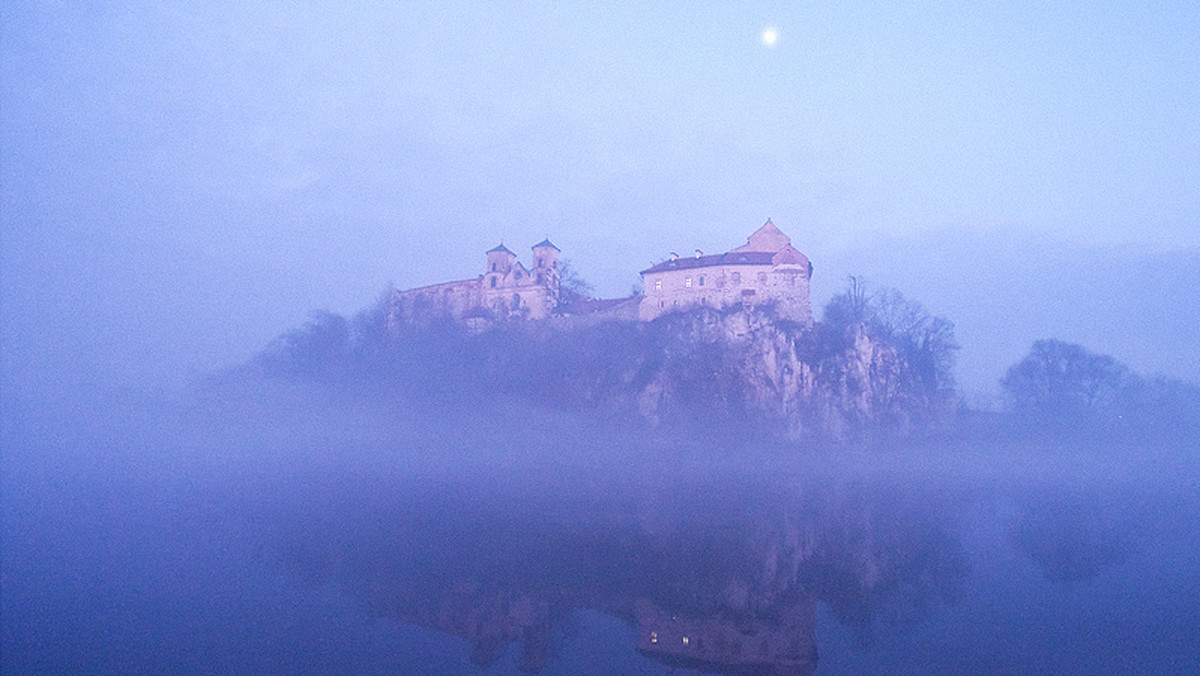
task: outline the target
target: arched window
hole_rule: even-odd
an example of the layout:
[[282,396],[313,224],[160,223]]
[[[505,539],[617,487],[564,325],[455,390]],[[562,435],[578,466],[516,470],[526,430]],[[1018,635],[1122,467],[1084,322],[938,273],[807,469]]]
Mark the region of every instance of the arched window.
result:
[[496,288],[497,284],[497,278],[493,276],[493,277],[490,278],[490,284],[491,288]]
[[698,279],[699,286],[704,286],[705,284],[705,278],[702,274]]

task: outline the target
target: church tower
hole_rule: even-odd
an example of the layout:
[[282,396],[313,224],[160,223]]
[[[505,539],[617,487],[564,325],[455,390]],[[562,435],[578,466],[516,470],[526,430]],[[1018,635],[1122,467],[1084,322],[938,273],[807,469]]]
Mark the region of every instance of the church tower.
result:
[[550,242],[548,238],[532,246],[533,258],[533,268],[530,273],[538,283],[546,287],[553,298],[558,299],[560,278],[559,271],[559,263],[560,249]]

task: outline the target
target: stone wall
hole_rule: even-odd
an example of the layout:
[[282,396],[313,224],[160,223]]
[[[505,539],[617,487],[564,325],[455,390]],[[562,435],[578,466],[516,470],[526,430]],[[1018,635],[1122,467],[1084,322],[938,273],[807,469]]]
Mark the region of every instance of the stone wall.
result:
[[740,305],[756,307],[774,304],[779,317],[802,323],[812,323],[807,266],[789,265],[721,265],[647,273],[644,277],[644,299],[639,310],[639,318],[648,321],[669,312],[703,306],[718,308]]

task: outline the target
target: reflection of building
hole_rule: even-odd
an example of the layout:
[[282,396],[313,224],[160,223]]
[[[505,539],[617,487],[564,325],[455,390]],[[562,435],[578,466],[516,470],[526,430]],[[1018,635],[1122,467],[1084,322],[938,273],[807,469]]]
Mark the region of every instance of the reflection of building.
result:
[[528,269],[518,260],[516,255],[502,244],[486,252],[486,271],[477,278],[443,283],[401,291],[394,291],[388,301],[388,316],[392,322],[404,318],[498,319],[517,318],[539,319],[550,316],[559,300],[559,249],[547,239],[532,247],[533,267]]
[[687,617],[665,612],[644,599],[637,602],[638,652],[670,666],[727,674],[762,674],[766,676],[806,676],[815,670],[817,659],[814,622],[815,602],[811,599],[794,602],[776,611],[774,619],[768,623],[758,619],[735,621],[718,613],[707,616]]
[[642,272],[644,295],[639,308],[639,317],[643,320],[650,320],[668,312],[700,306],[723,307],[742,305],[758,306],[774,305],[780,317],[806,323],[812,320],[809,296],[809,282],[813,268],[807,257],[792,246],[789,238],[769,220],[748,238],[747,244],[722,254],[704,255],[698,249],[693,257],[680,257],[674,254],[668,259]]

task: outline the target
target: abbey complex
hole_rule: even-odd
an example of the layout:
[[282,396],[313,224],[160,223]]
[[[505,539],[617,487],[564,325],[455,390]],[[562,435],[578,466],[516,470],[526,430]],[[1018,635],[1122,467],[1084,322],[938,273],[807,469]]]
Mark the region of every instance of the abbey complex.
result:
[[665,260],[641,272],[644,290],[641,296],[609,300],[573,298],[562,286],[559,248],[546,239],[532,247],[531,267],[526,267],[513,252],[502,244],[486,252],[486,265],[482,274],[472,279],[447,282],[392,293],[387,304],[388,325],[443,317],[478,325],[514,319],[543,319],[551,317],[588,315],[604,318],[650,321],[666,313],[698,307],[773,306],[780,318],[807,324],[812,322],[809,288],[812,266],[807,257],[791,245],[790,239],[769,220],[749,236],[747,243],[724,253],[707,255],[696,249],[694,256],[682,257],[673,253]]

